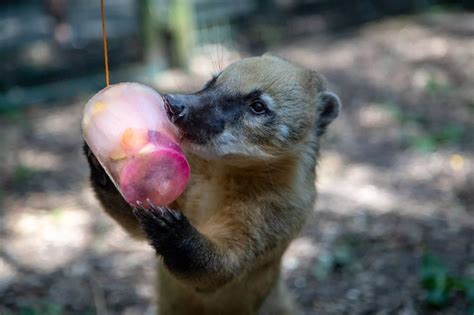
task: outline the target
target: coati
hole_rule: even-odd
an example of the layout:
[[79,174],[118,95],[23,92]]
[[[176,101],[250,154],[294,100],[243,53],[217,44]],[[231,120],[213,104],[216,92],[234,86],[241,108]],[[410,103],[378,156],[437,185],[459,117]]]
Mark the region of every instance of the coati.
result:
[[158,270],[159,314],[273,314],[295,314],[294,310],[279,277],[281,257],[291,240],[297,235],[313,209],[316,194],[314,182],[320,139],[327,127],[338,115],[341,103],[336,95],[327,91],[324,80],[318,73],[303,68],[279,57],[267,55],[243,59],[232,64],[211,80],[198,92],[186,95],[172,94],[164,95],[165,106],[169,118],[177,127],[192,170],[190,183],[184,194],[169,207],[131,208],[123,199],[86,145],[85,152],[90,165],[92,186],[105,211],[110,215],[133,236],[147,239],[159,257]]

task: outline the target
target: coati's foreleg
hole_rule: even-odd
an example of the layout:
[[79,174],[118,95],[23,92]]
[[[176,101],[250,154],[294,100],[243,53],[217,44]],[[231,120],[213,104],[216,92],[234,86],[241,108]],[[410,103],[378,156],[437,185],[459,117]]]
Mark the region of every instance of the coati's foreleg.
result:
[[138,219],[151,245],[162,258],[168,270],[174,274],[177,278],[190,284],[200,291],[211,291],[226,283],[239,273],[238,269],[227,263],[226,253],[221,251],[213,241],[193,227],[186,217],[180,212],[166,207],[154,206],[151,204],[147,209],[141,208],[135,208],[134,212]]
[[[241,274],[245,270],[251,267],[255,262],[258,255],[278,242],[276,237],[265,234],[264,228],[260,229],[257,227],[264,226],[255,216],[251,218],[234,208],[228,212],[224,210],[220,213],[227,213],[215,219],[209,227],[201,227],[202,232],[197,230],[182,213],[168,208],[151,205],[146,209],[135,208],[134,212],[152,246],[163,259],[165,266],[178,279],[199,291],[207,292],[215,290]],[[277,231],[279,235],[286,238],[285,231]],[[228,214],[233,211],[234,217]]]
[[214,250],[211,243],[191,225],[187,218],[179,211],[173,210],[166,207],[156,206],[149,203],[150,207],[146,208],[135,208],[134,212],[152,247],[156,250],[157,254],[161,255],[168,269],[177,274],[184,277],[195,272],[203,272],[209,262],[210,256]]
[[133,214],[131,207],[126,202],[110,179],[105,171],[86,143],[84,143],[83,149],[88,161],[90,169],[90,180],[97,197],[101,203],[106,212],[122,226],[127,231],[134,237],[144,238],[144,234],[138,223],[137,219]]

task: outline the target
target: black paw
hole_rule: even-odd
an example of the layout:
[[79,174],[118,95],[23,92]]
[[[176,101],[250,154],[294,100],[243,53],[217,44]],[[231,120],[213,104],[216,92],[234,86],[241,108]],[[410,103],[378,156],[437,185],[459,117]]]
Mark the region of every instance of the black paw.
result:
[[180,211],[173,210],[163,206],[155,206],[148,200],[146,206],[138,202],[138,207],[133,207],[133,212],[137,218],[141,227],[147,236],[152,246],[158,254],[165,256],[179,256],[181,251],[186,251],[188,246],[199,234]]

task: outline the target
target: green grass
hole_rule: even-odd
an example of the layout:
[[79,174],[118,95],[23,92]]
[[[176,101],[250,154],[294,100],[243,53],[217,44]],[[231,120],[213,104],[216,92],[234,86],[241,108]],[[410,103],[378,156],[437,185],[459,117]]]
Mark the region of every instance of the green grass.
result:
[[423,299],[426,304],[431,307],[442,308],[449,305],[452,301],[455,295],[460,294],[466,299],[470,306],[470,315],[474,310],[474,279],[471,274],[464,277],[454,276],[448,269],[436,256],[431,253],[427,253],[422,258],[420,276],[420,285],[424,292]]
[[403,112],[399,105],[389,101],[378,104],[387,111],[401,126],[401,132],[405,142],[408,146],[420,152],[429,153],[433,152],[446,145],[455,145],[461,142],[465,134],[465,128],[460,124],[453,122],[449,122],[444,126],[433,131],[429,126],[429,122],[422,114],[416,113],[409,113]]
[[442,146],[458,144],[461,141],[464,134],[464,129],[460,124],[450,123],[437,131],[429,133],[425,128],[421,134],[417,135],[413,135],[408,138],[408,143],[410,147],[412,147],[418,151],[427,153],[436,151]]
[[468,106],[470,113],[474,115],[474,97],[468,102]]
[[430,95],[433,96],[448,95],[452,92],[453,88],[453,87],[446,83],[442,82],[441,82],[433,76],[431,76],[427,81],[425,85],[425,92]]
[[17,165],[14,170],[13,173],[13,181],[15,185],[20,185],[24,184],[32,178],[37,172],[35,169],[21,165]]
[[24,112],[21,110],[17,108],[12,108],[10,109],[0,109],[0,119],[4,119],[17,122],[17,121],[21,121],[24,117]]
[[356,257],[353,252],[353,244],[349,241],[342,241],[336,245],[333,251],[326,251],[322,253],[318,256],[317,260],[313,268],[313,274],[317,279],[322,280],[326,278],[331,274],[337,270],[345,270],[354,271],[358,269],[359,265],[357,264]]
[[10,315],[61,315],[65,312],[63,312],[63,307],[60,305],[52,303],[44,302],[40,302],[39,305],[24,306],[22,307],[18,310],[13,312],[14,311],[6,311],[6,310],[1,314]]
[[55,221],[58,222],[62,219],[64,215],[64,211],[60,208],[54,208],[49,212],[49,216]]
[[391,101],[387,101],[377,104],[381,107],[391,115],[398,122],[403,125],[413,124],[418,125],[422,125],[427,123],[426,119],[421,114],[417,113],[411,113],[403,112],[399,105]]

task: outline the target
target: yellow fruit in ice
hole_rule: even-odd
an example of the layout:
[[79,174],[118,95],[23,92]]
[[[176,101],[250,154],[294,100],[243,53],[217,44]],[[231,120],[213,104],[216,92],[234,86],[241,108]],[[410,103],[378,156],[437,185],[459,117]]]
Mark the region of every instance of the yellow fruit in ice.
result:
[[127,157],[127,155],[125,151],[120,147],[117,148],[111,151],[109,156],[111,160],[115,160],[114,161],[123,159]]
[[92,109],[92,115],[96,115],[104,110],[107,106],[105,103],[101,102],[96,102],[98,103],[95,103]]
[[126,150],[139,150],[147,144],[148,142],[147,136],[145,132],[137,130],[131,128],[127,128],[122,135],[121,143],[122,147]]

